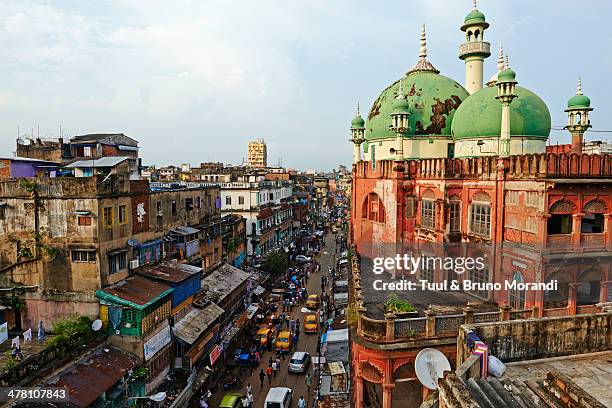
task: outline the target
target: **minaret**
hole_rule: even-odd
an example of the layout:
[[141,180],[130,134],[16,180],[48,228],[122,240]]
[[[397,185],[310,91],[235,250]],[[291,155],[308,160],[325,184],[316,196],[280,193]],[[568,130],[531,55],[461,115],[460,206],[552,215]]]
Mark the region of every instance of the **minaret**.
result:
[[503,46],[500,43],[499,51],[497,67],[497,71],[496,72],[489,80],[486,84],[489,87],[494,86],[497,82],[498,76],[500,72],[504,70],[505,67],[504,60]]
[[356,115],[353,119],[351,123],[351,137],[350,141],[354,144],[353,159],[353,163],[358,163],[361,159],[361,153],[360,148],[361,144],[365,141],[365,122],[360,113],[359,104],[357,104],[357,110]]
[[402,82],[400,79],[398,93],[396,99],[393,105],[393,110],[391,114],[392,121],[391,128],[396,134],[396,145],[395,149],[396,161],[403,160],[404,156],[404,150],[403,145],[405,132],[408,130],[409,104],[404,95]]
[[590,121],[588,117],[589,113],[593,109],[590,105],[590,99],[582,93],[582,85],[580,77],[579,79],[576,94],[568,100],[568,105],[566,110],[564,111],[568,113],[568,124],[564,129],[568,129],[572,137],[572,152],[578,154],[582,154],[583,138],[585,131],[591,127]]
[[508,64],[508,57],[506,54],[506,65],[504,70],[499,73],[497,83],[497,99],[502,103],[502,112],[501,127],[498,152],[500,157],[508,157],[510,154],[511,130],[510,105],[513,99],[517,97],[515,90],[516,84],[517,84],[515,71],[511,70]]
[[465,89],[472,94],[483,88],[483,73],[484,59],[491,55],[490,48],[490,43],[484,41],[484,31],[489,27],[489,23],[486,22],[485,15],[478,10],[477,1],[475,0],[473,9],[465,18],[464,23],[461,27],[461,31],[466,32],[466,42],[459,47],[459,58],[465,61],[466,68],[465,79]]

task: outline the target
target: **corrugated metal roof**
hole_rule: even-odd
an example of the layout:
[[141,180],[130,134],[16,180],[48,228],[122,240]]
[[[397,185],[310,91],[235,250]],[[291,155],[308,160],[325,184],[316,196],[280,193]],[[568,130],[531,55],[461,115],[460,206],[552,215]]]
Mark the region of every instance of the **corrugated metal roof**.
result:
[[62,372],[55,378],[47,382],[48,386],[68,388],[70,395],[70,403],[83,408],[87,407],[99,397],[103,393],[108,390],[125,376],[127,372],[135,367],[139,364],[139,359],[112,347],[108,348],[100,347],[80,360],[77,364]]
[[178,264],[164,263],[139,272],[139,274],[168,282],[177,283],[181,282],[197,274],[201,273],[202,268],[197,267],[185,264]]
[[175,233],[181,235],[186,235],[195,234],[200,232],[199,230],[188,226],[180,226],[171,230],[172,233]]
[[193,344],[206,329],[218,318],[224,313],[224,310],[212,302],[211,304],[202,309],[194,309],[173,326],[173,333],[179,338],[189,344]]
[[202,288],[207,289],[207,296],[213,292],[216,292],[220,294],[220,299],[223,299],[247,280],[249,279],[249,274],[241,270],[226,263],[224,263],[214,271],[202,279],[201,284]]
[[328,343],[339,342],[348,342],[349,338],[349,330],[347,329],[342,329],[338,330],[332,330],[327,332],[327,341]]
[[137,275],[126,279],[109,287],[97,290],[96,295],[97,297],[114,303],[132,307],[142,310],[150,304],[161,298],[170,294],[174,290],[171,287]]
[[128,160],[128,157],[103,157],[98,159],[92,160],[81,160],[71,163],[63,167],[70,168],[92,168],[113,167],[119,164],[124,161]]

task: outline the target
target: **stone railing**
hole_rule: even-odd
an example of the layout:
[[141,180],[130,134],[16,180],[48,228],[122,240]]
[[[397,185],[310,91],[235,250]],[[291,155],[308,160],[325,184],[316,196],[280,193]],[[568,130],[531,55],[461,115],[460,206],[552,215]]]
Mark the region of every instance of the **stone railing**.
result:
[[481,41],[475,41],[473,42],[468,42],[460,45],[459,50],[459,55],[460,59],[462,56],[473,54],[482,54],[491,55],[491,48],[490,43]]

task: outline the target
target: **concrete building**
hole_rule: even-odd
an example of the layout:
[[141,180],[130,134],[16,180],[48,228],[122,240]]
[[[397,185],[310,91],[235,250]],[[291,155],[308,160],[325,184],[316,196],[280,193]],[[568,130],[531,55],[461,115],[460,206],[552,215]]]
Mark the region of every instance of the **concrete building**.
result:
[[249,142],[248,147],[248,166],[254,168],[263,168],[267,167],[267,147],[265,141],[262,139],[257,139],[257,140]]
[[[386,88],[374,102],[365,121],[358,112],[351,124],[354,161],[351,188],[351,236],[362,268],[353,277],[353,304],[359,319],[352,339],[355,406],[379,403],[384,408],[418,406],[424,391],[412,372],[415,356],[423,347],[436,347],[447,355],[452,364],[456,363],[456,330],[471,313],[479,323],[507,318],[568,316],[598,312],[598,303],[610,300],[612,207],[611,185],[612,155],[584,153],[583,135],[590,127],[591,100],[582,93],[582,83],[567,103],[568,129],[573,141],[568,151],[548,152],[546,145],[551,127],[549,107],[534,92],[518,85],[518,76],[500,51],[497,71],[483,88],[483,60],[490,54],[488,43],[483,41],[483,31],[489,27],[484,14],[475,8],[467,15],[461,28],[466,34],[466,42],[460,46],[460,58],[466,61],[465,87],[440,73],[427,58],[425,30],[421,32],[421,45],[418,63],[402,78]],[[481,268],[471,267],[461,271],[436,264],[419,268],[413,274],[394,267],[382,276],[386,279],[420,280],[441,285],[423,290],[396,292],[400,300],[412,304],[412,315],[389,313],[388,291],[377,290],[372,258],[397,254],[456,259],[468,257],[485,259]],[[458,291],[443,288],[444,282],[456,281],[460,286],[470,282],[477,284]],[[548,285],[532,290],[521,284]]]
[[[21,317],[25,326],[34,327],[42,319],[47,327],[60,316],[77,314],[93,317],[98,316],[98,307],[92,294],[95,290],[121,281],[139,268],[171,258],[208,267],[221,261],[221,252],[219,188],[214,186],[163,190],[154,188],[146,181],[129,181],[129,174],[110,173],[88,177],[30,178],[0,181],[0,201],[3,215],[0,219],[0,256],[2,267],[0,274],[4,288],[16,287],[26,306]],[[212,242],[218,250],[211,255],[206,254]]]
[[280,180],[274,181],[266,181],[264,176],[245,175],[235,182],[221,184],[221,197],[222,213],[239,215],[246,219],[247,251],[247,256],[260,256],[289,240],[292,233],[292,210],[290,203],[292,192],[292,182]]

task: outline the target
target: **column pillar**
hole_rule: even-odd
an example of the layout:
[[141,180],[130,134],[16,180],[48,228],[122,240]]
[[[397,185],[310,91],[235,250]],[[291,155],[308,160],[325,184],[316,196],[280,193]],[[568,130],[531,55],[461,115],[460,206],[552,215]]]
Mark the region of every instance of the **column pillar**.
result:
[[581,241],[581,221],[583,214],[572,214],[572,236],[571,240],[573,244],[575,244],[579,245]]
[[502,321],[506,321],[510,320],[510,313],[512,309],[511,305],[505,304],[501,306],[500,307],[500,320]]
[[612,213],[610,214],[605,214],[604,217],[604,244],[609,247],[612,240]]
[[464,324],[470,324],[474,323],[474,310],[469,306],[465,306],[467,307],[463,308],[464,320]]
[[436,312],[430,309],[428,309],[424,312],[426,316],[426,337],[434,337],[436,333]]
[[383,391],[383,395],[382,408],[392,408],[392,392],[395,385],[396,384],[390,383],[384,383],[384,381],[382,385]]
[[355,401],[355,406],[359,407],[364,405],[363,402],[363,377],[362,379],[361,374],[359,371],[355,377],[355,391],[354,395]]
[[510,102],[502,102],[501,132],[499,144],[499,153],[500,157],[508,157],[510,154],[510,140],[511,142],[510,133]]
[[568,303],[568,314],[571,315],[576,315],[577,309],[577,283],[571,283],[567,286],[569,286]]

